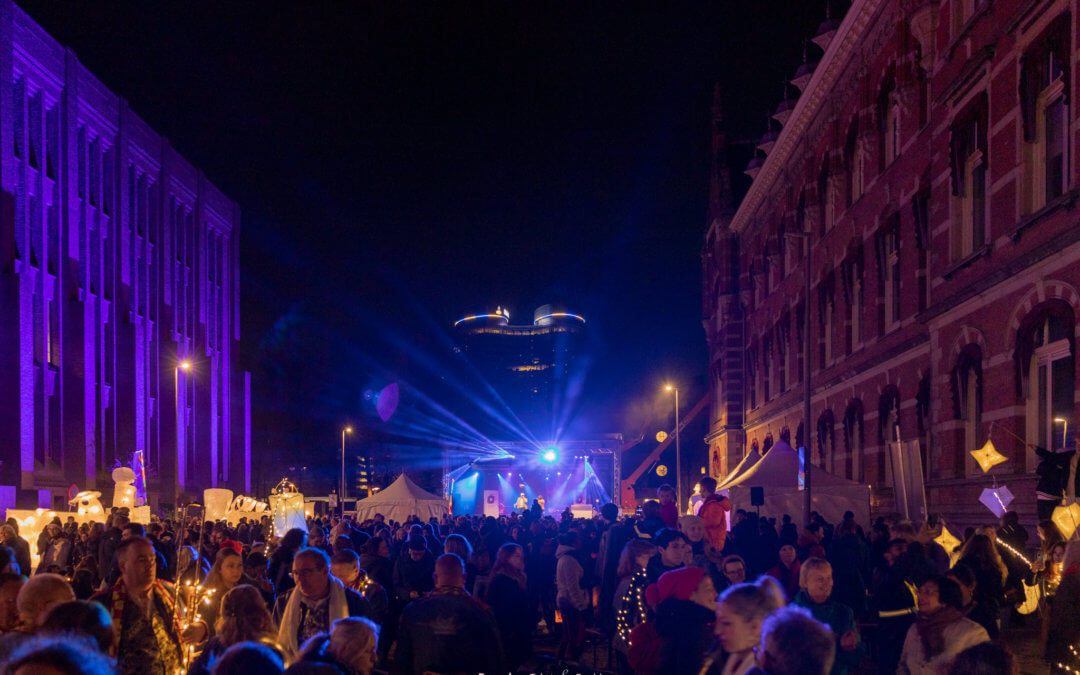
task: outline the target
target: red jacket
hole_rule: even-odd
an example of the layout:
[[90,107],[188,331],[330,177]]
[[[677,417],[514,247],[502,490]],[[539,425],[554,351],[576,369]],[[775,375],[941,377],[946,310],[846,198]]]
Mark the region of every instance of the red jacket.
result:
[[707,543],[718,551],[722,551],[726,540],[727,528],[727,514],[731,509],[731,500],[715,493],[706,497],[697,515],[705,521],[705,536]]

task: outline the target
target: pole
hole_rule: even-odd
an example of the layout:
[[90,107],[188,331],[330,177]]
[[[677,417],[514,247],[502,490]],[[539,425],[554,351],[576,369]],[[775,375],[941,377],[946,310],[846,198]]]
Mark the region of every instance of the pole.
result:
[[675,415],[676,427],[675,431],[676,443],[676,489],[678,510],[681,516],[683,507],[683,497],[681,489],[682,482],[681,461],[680,436],[679,409],[679,391],[678,387],[674,387],[675,399]]
[[342,429],[341,470],[341,477],[339,495],[339,500],[342,516],[344,516],[345,481],[345,441],[346,429]]
[[810,232],[801,233],[805,243],[804,269],[805,293],[803,332],[804,431],[803,438],[804,448],[803,452],[804,478],[804,520],[806,525],[810,525],[810,515],[812,508],[812,484],[811,475],[812,471],[811,452],[811,395],[810,366],[810,351],[811,277]]

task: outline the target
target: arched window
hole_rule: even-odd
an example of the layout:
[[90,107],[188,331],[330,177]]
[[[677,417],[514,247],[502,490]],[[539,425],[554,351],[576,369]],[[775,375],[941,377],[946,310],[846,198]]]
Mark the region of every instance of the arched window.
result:
[[849,403],[844,415],[844,432],[845,446],[843,474],[846,478],[861,481],[863,460],[862,456],[863,442],[863,410],[861,401],[855,399]]
[[823,468],[830,468],[834,463],[835,448],[834,437],[834,418],[831,410],[826,410],[819,417],[817,423],[817,452],[812,461],[813,465]]
[[1075,347],[1074,342],[1075,320],[1072,308],[1062,300],[1049,300],[1034,308],[1021,325],[1018,336],[1017,357],[1021,371],[1021,383],[1026,402],[1026,439],[1050,450],[1062,447],[1075,447]]
[[968,466],[968,473],[975,468],[967,454],[981,446],[984,441],[981,437],[982,397],[982,362],[983,356],[981,348],[975,344],[969,344],[961,350],[952,373],[952,389],[955,418],[962,420],[962,439],[959,445],[963,456],[958,458],[958,466]]
[[879,484],[885,484],[887,480],[887,469],[889,444],[897,442],[899,422],[900,396],[898,388],[894,385],[888,385],[883,391],[879,399],[878,451],[876,455],[876,469],[874,473],[874,480]]

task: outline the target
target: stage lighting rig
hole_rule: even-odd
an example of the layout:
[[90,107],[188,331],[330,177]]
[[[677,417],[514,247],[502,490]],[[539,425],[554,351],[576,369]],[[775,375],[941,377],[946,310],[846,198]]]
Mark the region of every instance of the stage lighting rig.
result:
[[549,464],[554,464],[558,460],[559,456],[558,449],[552,447],[544,450],[541,454],[541,459],[544,463]]

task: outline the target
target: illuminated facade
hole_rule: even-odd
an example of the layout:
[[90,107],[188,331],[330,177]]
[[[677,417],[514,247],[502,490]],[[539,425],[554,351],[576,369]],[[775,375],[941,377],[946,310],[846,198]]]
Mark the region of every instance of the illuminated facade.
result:
[[69,488],[108,490],[111,470],[144,450],[152,505],[173,503],[185,492],[201,501],[201,490],[210,486],[250,491],[249,376],[234,369],[233,354],[239,335],[238,208],[80,64],[73,52],[58,44],[10,0],[0,0],[0,507],[65,506]]
[[550,305],[545,305],[535,310],[531,325],[511,325],[508,311],[501,308],[492,313],[466,316],[454,323],[458,348],[481,373],[524,425],[539,439],[558,439],[566,407],[566,396],[574,385],[573,378],[579,371],[575,366],[580,353],[586,323],[584,317]]
[[[1075,350],[1080,300],[1080,230],[1077,226],[1077,127],[1071,110],[1076,88],[1076,0],[1042,2],[970,0],[855,0],[842,21],[824,24],[814,42],[823,48],[816,67],[804,67],[792,84],[802,95],[777,107],[780,135],[764,138],[748,171],[754,183],[737,209],[730,208],[722,162],[717,160],[704,251],[704,311],[714,398],[709,437],[714,475],[728,472],[752,444],[788,433],[796,443],[808,435],[814,464],[872,486],[873,509],[885,513],[895,507],[888,441],[919,441],[931,512],[943,513],[957,527],[995,520],[977,498],[983,488],[1006,483],[1017,497],[1013,505],[1029,523],[1035,519],[1036,455],[1015,437],[1048,447],[1075,446],[1077,383]],[[990,438],[1008,459],[986,474],[969,454]],[[803,431],[803,349],[810,346],[811,429]],[[723,134],[716,131],[714,152],[723,158]],[[811,289],[805,292],[804,266],[810,265]],[[812,330],[804,335],[803,316],[809,311]]]

